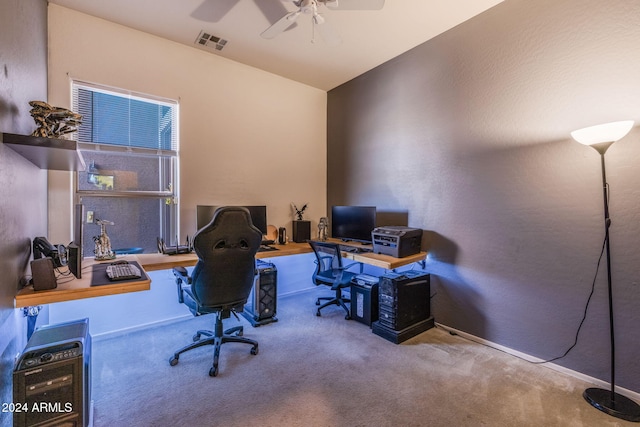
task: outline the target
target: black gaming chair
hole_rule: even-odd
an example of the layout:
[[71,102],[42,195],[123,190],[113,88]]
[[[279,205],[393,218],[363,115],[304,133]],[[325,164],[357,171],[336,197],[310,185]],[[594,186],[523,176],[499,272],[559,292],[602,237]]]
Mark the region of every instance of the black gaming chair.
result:
[[[342,296],[342,289],[350,286],[351,280],[358,273],[352,272],[346,270],[356,265],[360,267],[360,272],[362,272],[362,264],[355,262],[343,267],[342,260],[342,256],[339,244],[335,243],[315,241],[308,241],[316,256],[316,268],[312,276],[313,282],[317,285],[326,285],[336,292],[334,297],[320,297],[316,301],[317,308],[316,315],[321,316],[320,310],[330,305],[337,305],[342,307],[346,313],[345,319],[350,319],[350,311],[346,304],[351,300]],[[321,301],[326,301],[322,306]]]
[[179,267],[173,269],[178,289],[179,302],[186,304],[194,315],[215,314],[214,331],[200,330],[193,337],[193,343],[177,351],[170,360],[170,366],[177,365],[180,354],[189,350],[206,345],[214,345],[213,365],[209,372],[209,376],[217,376],[219,353],[222,344],[226,342],[238,342],[252,345],[251,354],[256,355],[258,351],[258,342],[243,337],[243,327],[239,326],[223,331],[223,319],[229,318],[231,313],[242,312],[252,288],[256,272],[255,265],[255,255],[261,243],[262,233],[253,225],[248,209],[240,207],[220,207],[215,211],[211,222],[196,233],[193,240],[194,249],[198,257],[198,261],[189,277],[185,268]]

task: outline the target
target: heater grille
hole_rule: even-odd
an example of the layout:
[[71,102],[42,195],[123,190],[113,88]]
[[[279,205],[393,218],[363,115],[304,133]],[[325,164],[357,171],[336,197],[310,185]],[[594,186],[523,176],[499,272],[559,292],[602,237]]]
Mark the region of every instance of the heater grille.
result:
[[220,51],[227,45],[228,41],[217,36],[210,34],[203,30],[199,34],[195,42],[197,45],[216,51]]

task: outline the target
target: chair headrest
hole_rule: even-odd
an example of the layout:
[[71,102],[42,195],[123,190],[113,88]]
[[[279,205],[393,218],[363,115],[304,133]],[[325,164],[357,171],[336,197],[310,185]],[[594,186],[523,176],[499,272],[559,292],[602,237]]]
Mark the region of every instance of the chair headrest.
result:
[[262,233],[253,225],[249,211],[245,207],[228,206],[217,208],[210,223],[198,231],[194,237],[194,248],[199,258],[204,259],[209,252],[213,249],[217,250],[222,249],[240,249],[253,250],[258,248],[262,239]]

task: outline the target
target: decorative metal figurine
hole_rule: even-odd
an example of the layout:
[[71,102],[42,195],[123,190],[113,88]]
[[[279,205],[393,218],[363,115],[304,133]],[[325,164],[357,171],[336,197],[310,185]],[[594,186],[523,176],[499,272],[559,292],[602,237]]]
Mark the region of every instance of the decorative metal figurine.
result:
[[70,133],[76,132],[77,128],[82,124],[82,116],[67,109],[59,107],[55,107],[43,101],[29,101],[31,108],[30,113],[36,123],[37,128],[32,134],[32,136],[39,137],[56,138],[60,138]]
[[295,212],[294,217],[295,215],[295,219],[300,220],[300,221],[303,220],[303,215],[308,206],[308,204],[306,203],[300,208],[299,208],[293,203],[291,203],[292,208]]
[[115,259],[115,255],[111,248],[110,238],[108,236],[106,232],[106,225],[114,225],[114,222],[103,220],[96,220],[96,222],[101,228],[101,232],[99,236],[94,236],[95,248],[95,260],[106,260]]
[[328,236],[328,218],[326,217],[321,217],[318,224],[318,240],[322,241],[326,241]]

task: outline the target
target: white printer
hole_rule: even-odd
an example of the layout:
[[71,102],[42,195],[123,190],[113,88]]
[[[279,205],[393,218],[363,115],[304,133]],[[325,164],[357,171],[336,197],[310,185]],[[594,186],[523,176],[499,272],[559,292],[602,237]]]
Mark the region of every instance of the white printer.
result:
[[422,229],[411,228],[403,226],[385,226],[376,228],[372,231],[373,253],[384,254],[400,258],[415,254],[421,252],[421,243],[423,231]]

